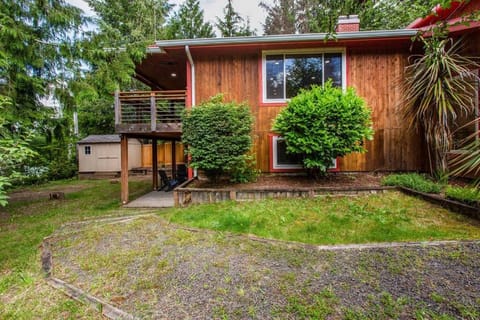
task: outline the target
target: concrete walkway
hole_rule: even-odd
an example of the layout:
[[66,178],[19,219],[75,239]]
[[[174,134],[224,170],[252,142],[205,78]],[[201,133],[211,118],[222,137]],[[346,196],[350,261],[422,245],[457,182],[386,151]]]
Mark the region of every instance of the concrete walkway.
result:
[[172,207],[174,206],[173,191],[168,192],[160,191],[153,191],[146,194],[132,201],[123,207],[130,208],[161,208]]

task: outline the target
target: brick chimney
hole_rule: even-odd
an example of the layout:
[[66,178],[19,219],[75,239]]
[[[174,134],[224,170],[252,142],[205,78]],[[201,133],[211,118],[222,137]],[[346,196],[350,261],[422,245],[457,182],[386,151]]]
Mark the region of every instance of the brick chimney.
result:
[[358,17],[358,15],[350,15],[348,16],[339,16],[337,25],[336,30],[337,33],[342,32],[358,32],[360,29],[360,21]]

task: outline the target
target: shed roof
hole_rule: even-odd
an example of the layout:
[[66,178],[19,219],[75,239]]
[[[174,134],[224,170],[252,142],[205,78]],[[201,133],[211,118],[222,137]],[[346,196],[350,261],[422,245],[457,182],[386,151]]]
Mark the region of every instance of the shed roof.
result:
[[83,139],[79,141],[78,140],[78,144],[89,144],[110,143],[120,143],[120,135],[116,134],[111,134],[113,135],[90,135]]

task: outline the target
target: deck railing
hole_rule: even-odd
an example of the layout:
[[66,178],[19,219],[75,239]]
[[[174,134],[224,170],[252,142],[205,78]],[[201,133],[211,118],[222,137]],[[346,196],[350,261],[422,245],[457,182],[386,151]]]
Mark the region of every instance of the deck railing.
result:
[[117,132],[122,132],[169,131],[173,132],[181,130],[181,114],[185,107],[186,94],[185,90],[172,90],[168,91],[147,91],[115,92],[115,123]]

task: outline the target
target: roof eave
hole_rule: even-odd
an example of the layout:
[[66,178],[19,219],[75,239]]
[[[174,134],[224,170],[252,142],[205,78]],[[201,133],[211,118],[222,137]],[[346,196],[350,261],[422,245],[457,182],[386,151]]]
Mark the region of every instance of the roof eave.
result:
[[375,40],[385,38],[406,38],[414,36],[418,30],[406,29],[400,29],[398,30],[382,30],[368,31],[346,32],[332,34],[322,33],[300,34],[259,36],[239,37],[217,38],[184,39],[178,40],[163,40],[155,42],[156,46],[160,49],[187,46],[191,47],[214,46],[221,46],[242,45],[249,44],[253,45],[258,44],[299,42],[318,41],[337,41],[360,40]]

